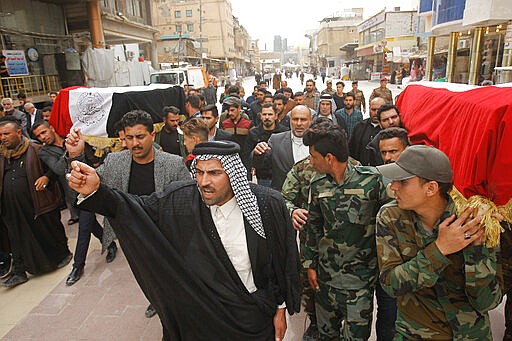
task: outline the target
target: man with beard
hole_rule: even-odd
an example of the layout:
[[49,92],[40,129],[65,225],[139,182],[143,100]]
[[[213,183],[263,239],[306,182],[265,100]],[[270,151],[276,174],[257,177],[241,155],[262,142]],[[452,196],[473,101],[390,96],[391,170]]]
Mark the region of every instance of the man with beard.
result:
[[162,147],[162,150],[171,154],[183,156],[186,155],[182,147],[183,145],[183,136],[179,133],[178,129],[179,119],[180,110],[176,107],[172,106],[167,106],[163,108],[164,117],[163,118],[164,125],[161,131],[156,134],[155,138],[155,142]]
[[67,225],[71,225],[78,222],[80,211],[73,205],[76,198],[76,193],[70,189],[64,176],[67,170],[67,165],[66,161],[63,157],[66,151],[64,144],[64,140],[46,120],[38,120],[33,127],[33,134],[37,140],[43,144],[38,153],[41,160],[50,168],[52,172],[58,175],[60,183],[64,192],[66,205],[70,212],[70,218]]
[[[349,141],[349,146],[350,156],[359,161],[362,165],[367,166],[369,165],[376,166],[376,161],[371,150],[367,148],[368,144],[372,141],[381,129],[377,116],[377,109],[384,103],[384,99],[376,98],[370,102],[370,117],[357,124],[353,130],[353,133]],[[353,106],[353,101],[348,101],[349,106],[352,102]],[[348,99],[349,97],[350,92],[347,96]]]
[[[232,134],[233,134],[233,141],[236,142],[244,151],[245,142],[249,132],[249,130],[253,125],[251,121],[241,116],[241,99],[235,96],[231,96],[226,99],[224,103],[227,107],[228,113],[229,118],[221,122],[220,128]],[[246,165],[247,160],[243,160]]]
[[[392,341],[395,333],[395,324],[397,313],[396,298],[392,297],[383,290],[379,281],[377,281],[376,288],[377,309],[376,332],[378,340],[387,341]],[[410,144],[406,129],[395,127],[391,127],[382,130],[378,133],[379,141],[380,153],[384,164],[394,163],[402,153]],[[383,180],[387,183],[386,179]]]
[[312,120],[311,113],[308,107],[302,105],[298,105],[292,109],[290,116],[291,131],[287,131],[271,135],[268,142],[261,142],[256,145],[253,152],[253,166],[257,168],[270,161],[272,165],[272,176],[271,187],[276,190],[280,191],[287,174],[296,162],[300,161],[308,156],[308,148],[303,144],[302,137],[305,131],[310,125]]
[[318,112],[313,117],[313,121],[316,121],[316,119],[322,117],[330,119],[334,124],[339,126],[346,131],[347,125],[344,119],[340,115],[336,113],[336,108],[335,103],[331,95],[325,94],[320,97]]
[[274,111],[276,116],[276,120],[280,123],[283,128],[289,129],[290,125],[290,118],[284,110],[288,102],[288,98],[283,94],[281,93],[277,93],[279,94],[274,95],[273,102]]
[[317,110],[318,108],[320,97],[320,93],[316,90],[315,83],[313,79],[310,79],[306,81],[305,93],[304,94],[305,100],[304,104],[310,108],[310,109]]
[[[250,130],[249,133],[246,144],[244,154],[249,156],[252,161],[254,149],[258,143],[268,141],[272,134],[283,132],[288,130],[277,121],[277,117],[271,104],[264,104],[260,115],[262,123]],[[268,187],[270,187],[272,178],[272,164],[270,159],[266,159],[263,163],[255,167],[258,184]]]
[[337,114],[341,115],[345,121],[347,126],[346,130],[348,139],[350,139],[353,131],[356,125],[362,121],[363,121],[363,116],[361,112],[354,107],[355,96],[353,92],[349,92],[345,95],[344,102],[344,108],[336,111]]
[[[384,100],[378,97],[372,100],[370,104],[370,116],[374,115],[377,111],[377,118],[381,129],[386,129],[390,127],[402,127],[400,112],[396,106],[391,104],[385,104]],[[381,156],[380,147],[380,141],[381,135],[377,134],[367,146],[365,150],[361,153],[367,154],[368,162],[370,165],[375,166],[382,165],[384,162]]]
[[373,307],[374,288],[378,273],[375,243],[375,218],[380,206],[388,201],[384,184],[380,175],[373,167],[353,166],[348,160],[348,149],[346,135],[344,131],[335,126],[318,125],[304,133],[304,143],[309,146],[310,161],[318,174],[311,180],[309,192],[307,222],[303,227],[306,242],[300,244],[304,255],[303,265],[307,270],[310,285],[315,291],[315,306],[320,340],[367,340],[370,336]]
[[219,120],[218,110],[215,104],[205,106],[201,110],[201,114],[203,119],[206,123],[208,128],[208,141],[213,141],[226,140],[231,141],[233,137],[232,134],[224,130],[217,128],[217,124]]
[[38,155],[40,145],[31,142],[22,135],[21,127],[17,119],[13,117],[1,117],[0,122],[0,140],[2,144],[0,161],[1,191],[1,217],[7,229],[11,247],[13,263],[12,274],[1,284],[5,287],[12,288],[28,281],[26,272],[35,275],[46,273],[67,265],[73,256],[68,248],[66,235],[61,221],[60,210],[61,197],[58,184],[45,175],[45,168]]
[[[70,286],[76,283],[81,277],[83,273],[91,236],[92,233],[101,243],[103,234],[103,228],[98,222],[94,213],[79,210],[73,205],[76,198],[76,193],[69,188],[65,175],[68,170],[68,163],[65,155],[64,139],[57,134],[54,129],[45,120],[40,120],[35,123],[33,127],[33,133],[38,140],[44,144],[39,151],[39,155],[41,159],[59,178],[66,197],[66,202],[70,201],[70,211],[72,218],[74,213],[78,216],[76,220],[79,221],[77,242],[75,250],[73,268],[66,281],[66,285]],[[90,166],[97,167],[102,160],[95,156],[93,148],[87,145],[85,151],[85,159]],[[117,250],[117,246],[114,241],[108,246],[108,252],[106,258],[107,263],[112,262],[115,258]]]
[[[118,189],[125,193],[140,195],[148,195],[154,192],[162,191],[165,186],[174,181],[189,180],[190,176],[183,162],[181,157],[157,150],[153,144],[154,134],[152,117],[142,110],[134,110],[125,114],[121,121],[126,144],[128,150],[108,154],[104,162],[96,171],[104,184]],[[82,161],[85,144],[78,131],[73,130],[66,140],[66,146],[70,158]],[[104,231],[102,240],[103,250],[107,249],[116,237],[108,219],[104,219]],[[149,318],[155,315],[156,311],[153,306],[149,304],[145,315]]]
[[377,112],[377,118],[383,130],[389,127],[403,127],[402,123],[399,109],[395,105],[389,104],[383,104]]
[[262,106],[266,92],[266,90],[262,88],[258,88],[255,93],[256,99],[254,102],[250,104],[250,108],[253,115],[253,117],[257,117],[261,111]]
[[236,143],[221,141],[201,143],[195,146],[192,168],[196,181],[183,182],[169,185],[163,192],[141,197],[129,195],[101,184],[93,169],[77,162],[72,163],[70,186],[80,193],[79,206],[107,216],[113,223],[133,272],[144,292],[155,305],[162,321],[164,340],[283,340],[286,329],[285,308],[291,314],[300,311],[300,284],[298,278],[298,257],[294,231],[281,196],[261,186],[249,184],[244,174],[244,167],[238,154],[240,150]]

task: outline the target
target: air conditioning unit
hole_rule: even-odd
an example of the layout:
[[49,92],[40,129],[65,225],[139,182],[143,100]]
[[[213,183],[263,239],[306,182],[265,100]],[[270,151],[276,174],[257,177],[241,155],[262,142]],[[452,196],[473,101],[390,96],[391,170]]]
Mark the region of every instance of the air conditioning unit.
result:
[[463,49],[468,48],[468,41],[466,40],[459,40],[458,43],[457,48],[459,49]]

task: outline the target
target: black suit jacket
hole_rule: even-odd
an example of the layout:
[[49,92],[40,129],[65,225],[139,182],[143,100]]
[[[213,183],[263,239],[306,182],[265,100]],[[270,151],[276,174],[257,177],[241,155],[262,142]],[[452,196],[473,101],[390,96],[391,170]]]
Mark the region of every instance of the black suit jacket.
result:
[[233,141],[233,134],[230,133],[224,130],[217,128],[213,139],[214,141],[218,141],[222,140],[227,141]]
[[[28,131],[31,138],[35,139],[35,137],[32,133],[32,128],[33,124],[31,120],[31,115],[27,113],[25,113],[27,121],[27,131]],[[43,119],[42,111],[40,109],[36,109],[35,114],[35,118],[34,123],[38,121]]]
[[272,134],[267,144],[273,149],[260,156],[254,155],[253,164],[257,169],[261,163],[264,163],[265,159],[270,158],[272,163],[272,178],[271,187],[276,190],[280,191],[288,173],[290,171],[294,164],[292,145],[291,137],[292,131],[287,131],[280,133]]

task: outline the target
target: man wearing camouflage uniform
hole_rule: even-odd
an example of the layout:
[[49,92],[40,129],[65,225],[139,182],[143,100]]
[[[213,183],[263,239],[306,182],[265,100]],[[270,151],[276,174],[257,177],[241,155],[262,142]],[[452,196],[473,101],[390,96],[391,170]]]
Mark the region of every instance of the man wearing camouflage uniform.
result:
[[465,210],[456,220],[456,207],[450,196],[453,175],[448,157],[440,151],[432,147],[418,145],[408,147],[394,163],[377,167],[384,176],[393,181],[390,188],[394,193],[396,200],[383,207],[377,216],[377,247],[380,270],[380,284],[387,293],[397,298],[398,313],[395,328],[395,340],[423,339],[436,340],[492,340],[488,311],[494,308],[500,303],[502,296],[496,273],[496,249],[483,246],[484,231],[480,224],[481,217],[470,218],[471,210]]
[[393,104],[393,98],[391,90],[387,88],[387,84],[388,82],[386,77],[382,77],[380,80],[380,87],[374,89],[371,94],[370,97],[370,103],[374,98],[378,97],[383,98],[386,102],[388,104]]
[[377,273],[377,263],[375,239],[375,217],[380,206],[389,200],[381,177],[374,168],[355,166],[348,163],[348,148],[345,132],[335,127],[320,127],[306,131],[304,142],[310,149],[310,161],[319,174],[311,180],[307,221],[303,228],[307,241],[301,246],[304,256],[303,266],[307,269],[310,286],[316,290],[315,301],[317,320],[320,340],[336,340],[341,338],[352,340],[364,340],[369,339],[373,309],[373,297]]
[[[311,180],[317,173],[308,157],[296,163],[288,174],[282,188],[282,194],[288,209],[292,218],[293,227],[299,232],[300,243],[304,245],[306,241],[306,236],[301,227],[307,222],[308,208],[308,198]],[[310,320],[310,325],[304,334],[303,341],[318,340],[318,333],[314,300],[314,290],[309,284],[306,268],[303,272],[303,293],[304,309]],[[330,126],[334,126],[333,122],[329,119],[325,118],[319,118],[312,125],[313,129],[317,129],[319,124]],[[349,157],[348,161],[354,165],[360,165],[359,162]]]

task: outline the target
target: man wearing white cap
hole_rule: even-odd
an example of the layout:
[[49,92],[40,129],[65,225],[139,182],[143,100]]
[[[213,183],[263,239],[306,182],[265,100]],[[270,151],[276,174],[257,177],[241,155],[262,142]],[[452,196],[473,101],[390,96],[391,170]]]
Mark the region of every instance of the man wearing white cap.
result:
[[483,245],[484,230],[480,224],[481,216],[471,217],[472,210],[466,210],[457,217],[455,205],[450,196],[453,174],[448,157],[441,151],[433,147],[417,145],[408,147],[394,163],[376,167],[384,176],[392,181],[390,189],[394,192],[396,200],[382,207],[377,217],[377,249],[380,271],[380,283],[386,292],[397,299],[398,310],[395,340],[416,339],[445,340],[492,340],[488,311],[497,306],[501,300],[501,292],[496,275],[496,250]]

